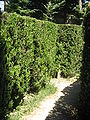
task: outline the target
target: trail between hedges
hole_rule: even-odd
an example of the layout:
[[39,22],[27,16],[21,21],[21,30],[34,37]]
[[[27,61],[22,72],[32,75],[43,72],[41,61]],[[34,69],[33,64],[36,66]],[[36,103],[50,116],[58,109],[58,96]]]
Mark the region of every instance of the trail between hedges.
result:
[[51,84],[52,82],[57,88],[57,90],[55,94],[48,96],[41,102],[40,106],[33,111],[30,115],[23,116],[20,120],[77,120],[77,114],[78,110],[77,107],[79,96],[80,87],[80,83],[78,82],[77,81],[75,78],[71,78],[70,80],[67,80],[63,78],[59,79],[61,80],[53,79],[51,80]]

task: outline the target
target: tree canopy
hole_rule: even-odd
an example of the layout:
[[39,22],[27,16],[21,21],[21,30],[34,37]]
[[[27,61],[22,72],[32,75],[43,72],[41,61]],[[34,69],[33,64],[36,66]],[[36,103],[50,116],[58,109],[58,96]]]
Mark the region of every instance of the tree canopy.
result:
[[27,15],[38,19],[42,19],[52,21],[58,23],[56,19],[59,14],[60,19],[63,15],[64,19],[64,23],[68,23],[68,22],[72,20],[70,19],[75,19],[76,22],[76,19],[81,18],[82,14],[82,6],[85,1],[83,0],[9,0],[7,7],[7,11],[10,12],[17,12],[19,14],[23,15]]

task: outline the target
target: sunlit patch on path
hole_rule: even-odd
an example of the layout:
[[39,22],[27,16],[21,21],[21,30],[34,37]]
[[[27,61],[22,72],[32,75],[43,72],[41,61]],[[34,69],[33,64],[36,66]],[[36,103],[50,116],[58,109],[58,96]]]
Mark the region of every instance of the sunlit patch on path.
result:
[[37,107],[30,115],[24,116],[20,119],[23,120],[76,120],[77,118],[77,109],[78,99],[79,97],[80,85],[75,78],[73,78],[69,80],[67,80],[63,78],[59,79],[61,80],[53,79],[52,78],[51,83],[55,84],[55,85],[57,88],[57,92],[54,94],[45,98],[41,103],[38,109]]

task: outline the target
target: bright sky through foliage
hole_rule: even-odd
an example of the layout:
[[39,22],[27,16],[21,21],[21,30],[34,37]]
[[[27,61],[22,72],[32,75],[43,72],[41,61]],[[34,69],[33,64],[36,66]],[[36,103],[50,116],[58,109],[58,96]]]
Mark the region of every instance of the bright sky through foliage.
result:
[[4,10],[4,1],[0,1],[0,6],[2,13]]
[[90,0],[85,0],[85,2],[90,1]]

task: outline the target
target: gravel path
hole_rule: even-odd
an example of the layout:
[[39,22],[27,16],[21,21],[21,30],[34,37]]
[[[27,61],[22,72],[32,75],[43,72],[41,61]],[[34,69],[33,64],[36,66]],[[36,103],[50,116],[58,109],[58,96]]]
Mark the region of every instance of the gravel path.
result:
[[55,84],[55,85],[57,88],[57,92],[54,94],[45,98],[41,103],[38,109],[37,107],[30,115],[24,116],[23,116],[21,120],[75,120],[76,118],[77,110],[76,106],[77,106],[78,99],[80,87],[79,83],[77,82],[75,78],[73,78],[68,81],[66,79],[62,78],[60,80],[54,79],[51,80],[51,83]]

